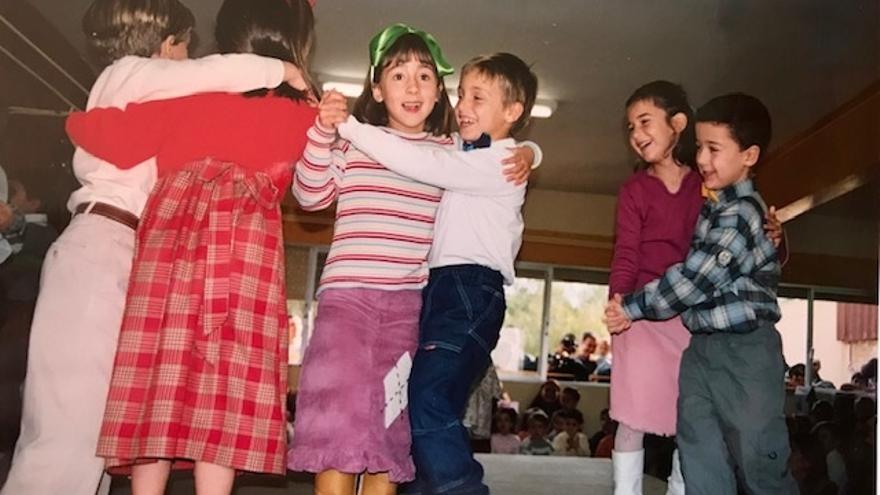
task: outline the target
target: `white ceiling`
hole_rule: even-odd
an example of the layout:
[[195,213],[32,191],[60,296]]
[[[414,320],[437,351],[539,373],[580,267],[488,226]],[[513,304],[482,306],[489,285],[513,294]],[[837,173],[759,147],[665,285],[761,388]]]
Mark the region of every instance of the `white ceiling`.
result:
[[[451,0],[319,0],[316,7],[318,44],[313,70],[321,75],[363,78],[367,67],[367,42],[384,25],[402,20],[436,35],[449,60],[458,67],[475,54],[508,50],[533,63],[540,80],[539,96],[559,101],[557,111],[550,120],[535,120],[528,137],[544,147],[545,163],[535,176],[532,187],[579,192],[612,194],[631,171],[632,158],[627,153],[622,134],[622,103],[636,86],[660,77],[685,84],[695,106],[721,92],[748,91],[763,99],[774,115],[775,143],[784,142],[880,79],[880,2],[874,0]],[[84,45],[79,23],[89,0],[29,0],[77,47]],[[220,0],[183,0],[196,14],[204,50],[210,49],[211,29]]]

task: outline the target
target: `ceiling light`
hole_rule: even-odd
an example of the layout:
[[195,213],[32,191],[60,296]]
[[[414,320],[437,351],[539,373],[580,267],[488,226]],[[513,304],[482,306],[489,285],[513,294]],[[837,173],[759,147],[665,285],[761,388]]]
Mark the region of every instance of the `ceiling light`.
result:
[[[357,98],[363,92],[363,84],[334,80],[329,80],[322,85],[323,92],[333,89],[350,98]],[[557,104],[552,100],[537,99],[532,109],[531,116],[537,118],[549,118],[555,112]],[[449,91],[449,99],[454,107],[458,100],[457,95]]]

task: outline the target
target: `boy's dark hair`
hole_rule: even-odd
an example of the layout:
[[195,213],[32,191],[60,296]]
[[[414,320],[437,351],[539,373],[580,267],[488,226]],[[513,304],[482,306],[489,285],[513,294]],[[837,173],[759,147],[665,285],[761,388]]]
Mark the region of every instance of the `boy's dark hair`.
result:
[[537,96],[538,84],[537,76],[532,72],[531,67],[518,57],[509,53],[501,52],[489,55],[479,56],[466,63],[462,69],[462,78],[470,72],[475,71],[490,79],[499,81],[504,91],[504,101],[507,105],[517,102],[521,103],[523,107],[522,116],[511,126],[510,134],[515,135],[527,126]]
[[801,377],[805,376],[805,366],[803,363],[799,363],[789,368],[788,373],[789,377],[796,376],[801,376]]
[[542,411],[536,411],[529,415],[527,420],[527,424],[531,424],[533,422],[541,423],[545,426],[549,426],[550,420],[546,414]]
[[158,52],[163,41],[170,36],[174,37],[175,43],[190,41],[195,23],[195,19],[191,11],[178,0],[94,0],[88,8],[82,20],[82,25],[90,50],[103,63],[108,63],[125,56],[131,55],[149,57]]
[[579,424],[583,424],[584,420],[583,415],[580,410],[574,409],[567,409],[563,410],[560,410],[560,417],[566,419],[571,419],[575,420]]
[[756,145],[760,150],[760,156],[764,157],[772,135],[772,127],[771,118],[768,110],[762,102],[753,96],[741,93],[733,93],[713,98],[697,110],[696,117],[697,122],[720,124],[728,127],[731,136],[737,143],[742,151]]
[[[218,50],[222,53],[249,53],[288,61],[301,69],[304,78],[311,87],[312,94],[318,95],[317,88],[307,73],[311,51],[314,41],[314,17],[310,4],[305,0],[225,0],[219,10],[216,21],[215,34]],[[275,94],[297,100],[306,100],[308,96],[307,92],[294,89],[285,83],[275,90]],[[251,95],[265,95],[269,91],[265,89],[247,93]]]
[[568,395],[572,397],[575,401],[575,402],[579,402],[581,395],[578,390],[572,387],[565,387],[561,392],[563,396]]
[[385,70],[415,59],[433,68],[438,81],[438,94],[439,98],[425,122],[425,131],[437,136],[452,134],[455,127],[454,110],[450,102],[444,79],[437,72],[436,63],[425,41],[416,34],[410,33],[401,36],[387,49],[375,70],[370,70],[366,77],[361,95],[355,101],[352,113],[359,121],[378,126],[387,126],[389,122],[388,113],[384,103],[376,101],[373,96],[372,87],[381,81],[381,77]]
[[687,118],[687,124],[679,136],[678,141],[672,151],[673,158],[680,163],[693,168],[696,162],[696,145],[694,112],[688,101],[687,93],[681,85],[663,80],[658,80],[646,84],[636,89],[626,101],[625,108],[627,109],[636,102],[649,101],[666,113],[668,124],[674,115],[681,113]]

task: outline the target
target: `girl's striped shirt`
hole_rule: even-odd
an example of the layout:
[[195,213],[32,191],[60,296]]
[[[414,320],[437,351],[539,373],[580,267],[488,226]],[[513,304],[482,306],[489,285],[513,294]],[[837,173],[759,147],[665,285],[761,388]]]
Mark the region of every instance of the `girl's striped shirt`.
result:
[[[443,191],[439,188],[414,181],[389,170],[344,140],[338,139],[334,131],[322,127],[316,122],[307,133],[308,140],[305,150],[295,169],[293,185],[293,194],[303,209],[309,211],[325,209],[337,201],[337,207],[332,244],[322,273],[319,291],[329,288],[351,288],[355,287],[390,290],[419,289],[425,285],[428,276],[427,255],[432,243],[435,217]],[[406,134],[385,127],[386,131],[423,146],[454,147],[451,137],[432,135],[428,133]]]

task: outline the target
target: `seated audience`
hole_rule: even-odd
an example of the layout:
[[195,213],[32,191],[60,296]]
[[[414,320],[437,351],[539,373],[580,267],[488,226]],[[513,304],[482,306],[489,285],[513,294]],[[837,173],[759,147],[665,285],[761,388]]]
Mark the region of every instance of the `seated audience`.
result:
[[610,377],[612,366],[611,345],[607,340],[603,340],[598,343],[596,353],[597,356],[596,361],[596,367],[594,371],[594,375],[598,381],[602,381],[604,377]]
[[564,409],[556,413],[561,416],[564,422],[563,431],[559,432],[553,440],[553,445],[554,455],[561,456],[570,456],[585,457],[589,456],[589,447],[586,435],[581,432],[583,424],[583,415],[578,409]]
[[805,367],[803,363],[798,363],[788,369],[786,376],[786,388],[793,390],[801,386],[805,386]]
[[553,380],[547,380],[541,387],[537,396],[532,401],[528,408],[538,408],[542,410],[548,418],[555,412],[562,408],[560,397],[560,386]]
[[503,393],[501,383],[494,364],[490,363],[483,374],[472,386],[462,422],[470,437],[472,451],[482,453],[489,453],[491,449],[490,437],[496,405]]
[[519,450],[521,454],[528,455],[553,455],[553,446],[546,438],[548,431],[549,419],[543,411],[537,411],[528,416],[528,430],[529,436],[522,442]]
[[792,476],[798,484],[800,495],[839,495],[839,489],[828,477],[824,454],[819,446],[807,439],[793,442],[789,459],[789,466]]
[[840,450],[841,439],[839,431],[836,425],[831,421],[822,421],[814,426],[811,432],[812,441],[817,444],[825,456],[825,465],[828,478],[837,486],[839,490],[843,490],[847,485],[847,474],[845,458]]
[[866,390],[876,390],[877,368],[877,358],[873,358],[860,368],[860,372],[864,378],[866,382]]
[[560,402],[563,409],[577,409],[581,396],[578,390],[572,387],[565,387],[561,393],[561,397]]
[[828,421],[832,421],[834,418],[834,406],[829,402],[822,400],[820,400],[815,402],[811,408],[810,415],[810,421],[813,426],[821,422]]
[[611,420],[603,424],[603,431],[604,435],[600,440],[593,455],[596,458],[606,458],[610,459],[612,456],[612,452],[614,449],[614,439],[618,425],[617,421]]
[[597,351],[597,341],[594,335],[589,332],[585,332],[582,336],[581,343],[578,350],[577,360],[586,370],[588,376],[596,372],[597,364],[592,356]]
[[520,439],[514,432],[517,420],[517,413],[513,409],[505,408],[499,408],[495,415],[493,432],[491,436],[491,453],[496,454],[518,454],[521,442]]
[[550,431],[547,435],[547,440],[552,441],[560,433],[564,430],[565,423],[564,414],[565,409],[558,409],[550,418]]
[[[798,363],[788,369],[786,380],[786,388],[793,390],[800,386],[805,386],[805,365],[802,363]],[[813,375],[811,383],[811,387],[822,388],[834,388],[833,383],[823,380],[817,371],[821,368],[821,363],[818,361],[814,361],[813,371]]]
[[599,443],[606,434],[605,427],[606,429],[606,423],[610,422],[611,420],[608,408],[605,408],[600,411],[599,420],[600,418],[600,429],[589,438],[588,442],[591,454],[591,456],[595,456],[596,449]]
[[539,412],[545,415],[544,411],[537,407],[533,407],[526,410],[520,417],[520,422],[518,427],[517,434],[521,441],[526,439],[529,435],[529,420],[532,415]]
[[569,380],[584,381],[588,380],[592,369],[584,366],[577,356],[577,347],[575,343],[575,335],[569,333],[563,337],[555,353],[549,356],[548,360],[549,372],[554,373],[557,378]]

